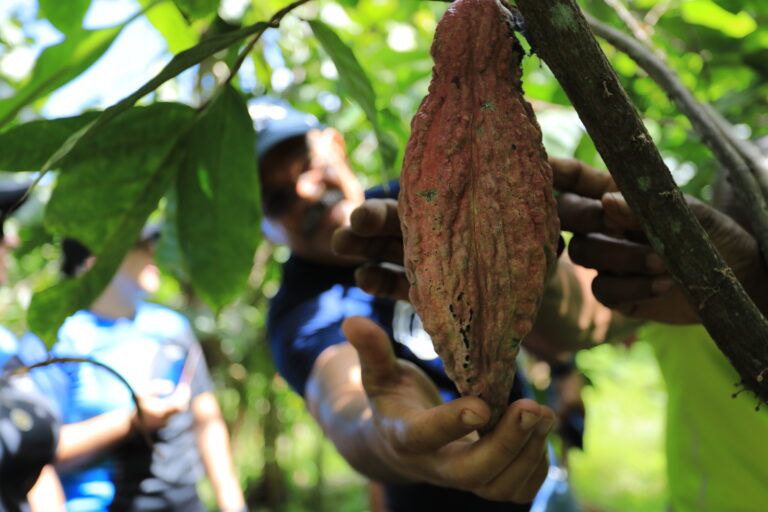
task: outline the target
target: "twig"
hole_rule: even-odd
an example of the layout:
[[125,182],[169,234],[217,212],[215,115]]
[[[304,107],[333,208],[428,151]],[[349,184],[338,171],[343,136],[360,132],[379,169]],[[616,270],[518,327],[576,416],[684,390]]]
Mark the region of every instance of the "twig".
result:
[[89,358],[71,357],[55,357],[27,366],[25,365],[15,368],[1,377],[0,381],[5,381],[17,375],[27,373],[34,369],[44,367],[52,364],[65,363],[89,363],[106,370],[117,378],[129,391],[137,412],[137,421],[141,435],[151,450],[154,450],[154,443],[152,439],[137,395],[128,381],[118,372],[109,366],[103,363]]
[[294,9],[310,1],[311,0],[296,0],[278,11],[272,16],[263,29],[257,31],[237,58],[229,72],[228,76],[205,103],[199,107],[198,111],[205,111],[213,101],[224,88],[227,85],[234,79],[245,60],[267,28],[278,28],[283,17]]
[[748,213],[753,231],[761,249],[764,262],[768,268],[768,206],[765,201],[768,196],[768,185],[763,178],[768,177],[768,169],[758,148],[753,144],[739,139],[734,135],[732,126],[709,106],[698,102],[668,65],[633,38],[614,28],[586,15],[589,25],[593,32],[632,58],[670,97],[682,112],[690,121],[693,127],[721,164],[728,169],[737,195]]
[[638,41],[642,42],[647,48],[653,48],[653,44],[646,31],[625,5],[619,0],[603,0],[607,5],[612,8],[617,15],[632,33]]

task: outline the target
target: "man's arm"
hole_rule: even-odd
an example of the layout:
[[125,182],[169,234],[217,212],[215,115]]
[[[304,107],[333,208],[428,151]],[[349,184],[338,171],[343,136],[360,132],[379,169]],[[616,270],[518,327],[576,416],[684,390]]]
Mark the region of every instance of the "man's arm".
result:
[[56,461],[60,463],[76,463],[85,458],[98,454],[143,428],[154,431],[164,426],[172,415],[185,410],[189,405],[189,388],[178,389],[170,396],[163,398],[156,396],[162,392],[155,390],[147,394],[138,396],[143,416],[143,425],[135,410],[114,410],[76,423],[66,424],[61,427],[56,453]]
[[510,406],[495,429],[480,439],[475,431],[489,420],[490,414],[487,404],[476,397],[463,397],[444,404],[436,387],[424,373],[411,363],[396,359],[389,339],[385,332],[368,318],[352,317],[343,322],[343,333],[349,341],[326,349],[316,361],[306,387],[307,406],[344,458],[359,471],[370,478],[390,483],[421,482],[468,491],[491,500],[526,502],[532,500],[546,476],[549,464],[546,454],[546,438],[555,423],[552,410],[529,400],[519,400]]
[[194,419],[197,442],[205,469],[213,487],[219,509],[228,512],[241,511],[245,510],[245,503],[243,494],[235,472],[231,454],[229,435],[218,404],[214,394],[210,392],[205,392],[196,396],[192,401],[192,411]]
[[65,496],[61,484],[53,467],[49,464],[43,468],[37,481],[27,496],[32,512],[65,512]]

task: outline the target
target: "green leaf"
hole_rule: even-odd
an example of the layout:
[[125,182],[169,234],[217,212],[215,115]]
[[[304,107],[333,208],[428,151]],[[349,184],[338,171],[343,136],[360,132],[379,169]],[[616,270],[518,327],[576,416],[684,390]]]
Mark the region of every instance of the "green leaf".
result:
[[28,314],[29,327],[47,343],[54,342],[58,327],[71,314],[90,305],[106,286],[127,252],[137,239],[144,223],[172,182],[184,154],[176,143],[190,126],[195,111],[184,104],[159,103],[148,107],[134,108],[91,138],[87,147],[78,148],[65,163],[45,212],[46,228],[55,235],[76,238],[88,247],[97,259],[94,267],[83,276],[75,279],[67,279],[34,295]]
[[180,10],[188,16],[194,19],[206,17],[217,12],[219,5],[219,0],[174,0],[174,2],[178,8]]
[[753,32],[757,27],[757,23],[747,12],[741,11],[737,14],[733,14],[724,9],[711,0],[694,0],[683,2],[680,7],[683,19],[689,23],[700,25],[717,30],[733,38],[741,38]]
[[397,146],[393,139],[381,128],[376,107],[376,96],[370,80],[349,46],[345,44],[329,26],[318,20],[310,20],[309,23],[315,35],[336,66],[338,72],[340,84],[347,94],[358,103],[373,126],[379,143],[379,150],[382,157],[384,170],[391,168],[397,157]]
[[77,116],[46,120],[38,120],[15,126],[0,134],[0,171],[35,171],[40,169],[51,155],[74,133],[94,120],[101,113],[93,111]]
[[69,34],[81,28],[83,20],[91,4],[91,0],[39,0],[39,6],[46,19],[60,31],[65,34]]
[[[176,54],[193,46],[199,41],[199,35],[189,24],[185,19],[176,6],[168,2],[163,2],[151,8],[145,15],[150,22],[164,37],[168,45],[169,52]],[[145,8],[154,2],[154,0],[139,0],[139,3]]]
[[122,29],[127,23],[115,27],[93,31],[81,30],[69,35],[62,43],[46,48],[36,62],[29,82],[19,89],[14,96],[0,101],[0,127],[12,120],[21,108],[46,95],[75,78],[86,70],[102,55],[106,52]]
[[227,85],[205,114],[197,122],[187,138],[187,157],[182,166],[177,184],[178,209],[177,214],[179,238],[192,283],[196,291],[214,310],[218,310],[237,296],[245,286],[253,264],[253,256],[259,241],[260,227],[259,185],[255,154],[255,131],[244,100],[234,88]]
[[158,74],[130,95],[114,105],[108,108],[96,119],[68,138],[41,169],[42,174],[55,167],[64,158],[85,138],[96,132],[107,123],[131,107],[140,99],[170,79],[221,50],[225,49],[252,34],[261,34],[269,25],[263,21],[236,31],[226,33],[206,39],[197,45],[176,55]]

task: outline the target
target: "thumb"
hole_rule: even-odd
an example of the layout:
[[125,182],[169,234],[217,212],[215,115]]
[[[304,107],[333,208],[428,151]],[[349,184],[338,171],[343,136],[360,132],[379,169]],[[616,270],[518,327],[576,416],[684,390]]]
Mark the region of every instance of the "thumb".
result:
[[342,330],[345,337],[356,350],[360,361],[362,379],[363,385],[369,397],[375,396],[381,389],[398,377],[398,368],[395,355],[388,336],[384,330],[368,318],[360,316],[346,318],[342,325]]
[[398,441],[404,449],[417,453],[429,453],[437,450],[446,444],[459,439],[469,434],[486,424],[490,418],[490,411],[487,405],[481,399],[474,397],[463,397],[447,403],[415,413],[398,429],[397,436]]

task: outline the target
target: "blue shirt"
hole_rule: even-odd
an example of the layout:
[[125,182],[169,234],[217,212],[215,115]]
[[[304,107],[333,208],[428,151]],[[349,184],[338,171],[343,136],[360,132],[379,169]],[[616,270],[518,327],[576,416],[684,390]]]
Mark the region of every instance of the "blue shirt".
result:
[[[126,379],[135,391],[146,390],[153,380],[164,379],[176,385],[182,378],[191,380],[192,398],[211,389],[210,377],[198,344],[186,319],[174,311],[155,304],[139,303],[134,318],[110,319],[100,317],[88,311],[80,311],[68,319],[59,331],[59,340],[52,350],[53,356],[91,358],[110,367]],[[130,508],[130,504],[138,495],[160,495],[180,486],[193,486],[202,473],[193,427],[194,420],[190,410],[173,415],[166,426],[154,433],[155,448],[153,453],[139,435],[125,440],[84,467],[61,469],[60,476],[70,511],[93,511]],[[128,388],[111,372],[95,365],[86,363],[65,363],[63,369],[58,396],[64,424],[76,423],[115,410],[130,410],[135,407]]]

